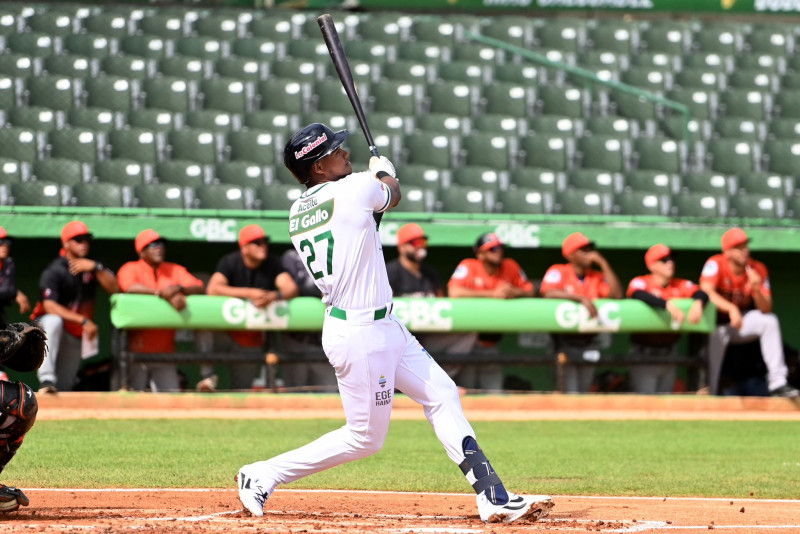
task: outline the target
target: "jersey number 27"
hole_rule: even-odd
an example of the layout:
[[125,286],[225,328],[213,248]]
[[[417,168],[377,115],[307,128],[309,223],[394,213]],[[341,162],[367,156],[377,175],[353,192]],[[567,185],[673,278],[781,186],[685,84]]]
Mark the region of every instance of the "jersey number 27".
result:
[[[304,254],[308,249],[308,255],[306,258],[306,264],[310,273],[313,275],[314,279],[322,278],[323,276],[332,274],[333,253],[334,239],[332,233],[329,229],[328,231],[313,236],[313,242],[309,239],[304,239],[300,242],[299,247]],[[317,259],[317,250],[320,249],[324,254],[320,261],[324,261],[324,265],[322,270],[317,270],[312,265]],[[327,242],[327,245],[318,245],[323,241]]]

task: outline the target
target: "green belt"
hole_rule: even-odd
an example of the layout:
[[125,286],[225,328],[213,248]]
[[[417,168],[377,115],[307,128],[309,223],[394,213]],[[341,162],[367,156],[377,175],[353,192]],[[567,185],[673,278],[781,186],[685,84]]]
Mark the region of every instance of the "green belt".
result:
[[[330,316],[338,319],[347,320],[347,313],[346,311],[336,307],[331,307]],[[374,315],[374,320],[379,320],[385,318],[387,314],[387,308],[383,306],[383,308],[375,310]]]

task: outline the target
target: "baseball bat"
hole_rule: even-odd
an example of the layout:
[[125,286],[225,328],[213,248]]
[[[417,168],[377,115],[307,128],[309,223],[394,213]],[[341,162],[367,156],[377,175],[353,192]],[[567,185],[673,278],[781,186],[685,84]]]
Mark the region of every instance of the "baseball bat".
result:
[[[346,55],[332,17],[330,14],[324,14],[318,17],[318,24],[336,70],[345,92],[353,108],[372,155],[377,157],[379,154],[367,122],[355,85]],[[384,213],[373,213],[375,221],[378,227]]]

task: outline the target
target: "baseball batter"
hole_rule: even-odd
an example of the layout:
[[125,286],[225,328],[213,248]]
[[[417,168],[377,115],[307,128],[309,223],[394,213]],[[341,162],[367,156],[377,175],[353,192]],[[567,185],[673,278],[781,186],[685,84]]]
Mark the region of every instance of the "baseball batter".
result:
[[463,414],[456,385],[392,313],[392,291],[387,279],[382,249],[373,213],[381,213],[400,202],[400,190],[393,165],[386,157],[372,157],[369,172],[353,172],[347,151],[341,148],[348,135],[347,129],[335,133],[324,124],[314,123],[294,133],[284,149],[284,164],[307,189],[290,210],[289,231],[293,245],[322,293],[326,309],[322,333],[323,349],[336,374],[347,424],[302,447],[266,460],[243,466],[237,476],[240,500],[253,515],[262,516],[265,502],[277,486],[332,467],[376,453],[381,449],[389,428],[394,390],[398,389],[423,406],[426,415],[451,460],[458,464],[477,494],[478,513],[483,521],[511,522],[520,518],[535,520],[545,516],[554,505],[549,496],[521,496],[508,492],[478,445],[472,428]]

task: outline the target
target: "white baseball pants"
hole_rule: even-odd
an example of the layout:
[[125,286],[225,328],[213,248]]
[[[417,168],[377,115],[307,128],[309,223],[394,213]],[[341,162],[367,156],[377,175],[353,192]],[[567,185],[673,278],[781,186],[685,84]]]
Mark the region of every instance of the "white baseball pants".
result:
[[[249,472],[259,477],[264,488],[271,493],[278,484],[284,484],[343,463],[374,454],[382,448],[389,429],[393,396],[395,387],[423,406],[424,412],[451,460],[458,464],[465,459],[461,443],[466,436],[476,436],[464,415],[455,383],[428,354],[402,323],[391,313],[385,319],[374,320],[369,313],[348,313],[348,319],[338,319],[326,314],[322,336],[323,349],[335,370],[347,422],[344,426],[325,435],[306,445],[267,460],[246,466]],[[267,480],[275,482],[269,487]]]
[[788,371],[785,363],[782,338],[779,321],[776,315],[772,313],[764,313],[758,310],[751,310],[743,314],[742,327],[738,330],[728,325],[718,326],[709,336],[709,359],[708,363],[709,381],[709,393],[718,394],[720,374],[727,346],[731,344],[743,343],[759,339],[762,355],[768,371],[767,376],[768,386],[771,391],[786,384]]

